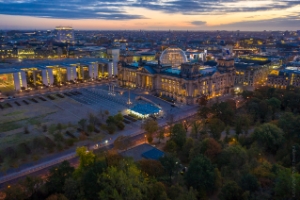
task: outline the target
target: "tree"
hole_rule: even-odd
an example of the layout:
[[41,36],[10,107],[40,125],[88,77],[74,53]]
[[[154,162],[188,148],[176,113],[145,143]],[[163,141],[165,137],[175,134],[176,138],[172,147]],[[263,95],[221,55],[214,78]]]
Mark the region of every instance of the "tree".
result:
[[281,103],[281,101],[274,97],[270,98],[267,102],[270,107],[271,107],[272,113],[272,118],[274,121],[276,112],[280,107]]
[[178,152],[180,160],[185,163],[188,163],[189,159],[188,161],[191,151],[193,148],[195,144],[194,140],[192,138],[188,138],[183,146],[182,151]]
[[285,136],[288,140],[292,140],[290,139],[297,137],[297,135],[300,131],[300,117],[298,116],[299,117],[294,116],[291,112],[285,112],[280,118],[278,122],[278,126],[284,131],[285,135]]
[[119,113],[114,116],[114,120],[117,122],[122,122],[124,119],[123,115],[121,115],[123,114],[119,112]]
[[84,146],[82,147],[78,147],[76,150],[76,154],[79,158],[79,165],[75,171],[76,175],[81,175],[84,171],[87,168],[93,165],[95,161],[95,155],[92,151],[88,151],[88,149]]
[[60,193],[64,192],[63,191],[63,187],[65,183],[65,180],[71,177],[74,171],[74,168],[70,166],[70,163],[66,161],[64,161],[58,166],[54,168],[50,169],[50,175],[47,180],[46,183],[46,187],[49,194]]
[[198,110],[198,114],[201,118],[206,119],[208,118],[208,116],[211,112],[210,108],[206,106],[202,106],[204,107],[200,107]]
[[78,123],[82,130],[85,130],[87,120],[85,119],[81,119]]
[[173,126],[175,122],[175,118],[174,114],[168,114],[166,118],[167,122],[168,127],[169,125],[170,134],[172,134]]
[[179,168],[179,163],[176,157],[171,154],[165,154],[164,156],[160,158],[160,161],[163,167],[164,167],[164,171],[168,174],[170,183],[172,183],[172,178],[174,175],[174,174],[178,172]]
[[146,160],[141,160],[138,162],[139,168],[140,166],[141,171],[150,176],[157,177],[163,175],[164,169],[162,165],[159,161],[148,159],[144,159]]
[[134,200],[137,199],[144,199],[147,189],[147,181],[142,175],[140,171],[134,164],[124,161],[124,167],[117,168],[115,167],[110,167],[103,173],[99,177],[99,183],[102,189],[99,192],[99,197],[101,200],[122,199]]
[[61,123],[58,123],[56,127],[56,128],[60,133],[63,128]]
[[248,99],[253,97],[253,93],[254,92],[245,90],[242,92],[242,96],[244,99]]
[[196,189],[201,195],[214,191],[215,187],[215,181],[216,177],[214,167],[209,160],[205,157],[201,155],[194,159],[190,162],[188,170],[185,176],[185,179],[188,187],[192,187]]
[[107,130],[109,134],[113,134],[116,130],[116,125],[113,123],[109,123],[106,127]]
[[52,195],[45,199],[48,200],[69,200],[62,194],[54,194]]
[[29,134],[30,133],[27,126],[25,126],[24,129],[24,134]]
[[80,189],[80,182],[71,177],[67,179],[66,178],[63,190],[64,192],[65,197],[69,199],[80,199],[80,198],[82,195]]
[[[101,189],[101,186],[99,182],[98,183],[99,174],[101,174],[105,171],[107,167],[107,162],[106,164],[105,160],[99,160],[101,161],[97,161],[91,166],[85,172],[81,178],[80,182],[81,190],[82,191],[78,191],[76,196],[80,196],[82,194],[78,194],[78,192],[81,192],[84,197],[89,200],[98,200],[98,193]],[[75,198],[69,198],[65,192],[66,195],[70,200]],[[81,199],[80,198],[77,198],[77,199]],[[81,198],[82,199],[84,199],[85,198]]]
[[235,112],[232,106],[229,102],[220,102],[222,103],[217,103],[212,106],[212,110],[214,114],[214,117],[219,119],[225,123],[225,125],[231,125],[233,124],[233,120],[235,115]]
[[266,151],[269,151],[275,153],[282,144],[283,144],[284,140],[284,132],[279,128],[275,125],[268,123],[267,123],[255,128],[255,129],[252,135],[253,139],[257,141],[261,146],[265,148]]
[[178,149],[176,142],[175,144],[174,140],[167,140],[165,147],[164,146],[165,151],[172,153],[176,153],[177,147]]
[[210,120],[208,126],[209,126],[210,132],[212,136],[215,140],[219,140],[221,138],[221,134],[224,130],[225,129],[225,125],[224,122],[217,118],[214,118]]
[[258,105],[258,112],[262,122],[268,121],[267,120],[269,113],[269,109],[267,100],[262,100],[264,101],[260,101]]
[[254,175],[250,174],[246,174],[242,176],[239,183],[240,187],[244,190],[248,191],[252,193],[259,189],[259,186],[257,178]]
[[4,191],[6,195],[6,196],[5,200],[23,200],[27,198],[25,197],[27,197],[23,187],[19,184],[15,184],[15,185],[10,186],[4,190]]
[[109,115],[109,111],[107,110],[104,111],[105,115],[109,116],[107,115]]
[[166,192],[166,189],[163,183],[159,182],[153,182],[155,183],[150,183],[150,185],[148,187],[147,196],[147,200],[164,200],[168,199]]
[[24,180],[19,183],[24,187],[24,191],[26,192],[26,196],[31,197],[32,197],[36,194],[35,193],[40,190],[43,184],[43,180],[39,177],[31,177],[27,176]]
[[222,187],[221,192],[219,196],[220,199],[223,200],[238,200],[242,199],[242,191],[241,189],[236,182],[232,181],[229,181]]
[[198,139],[199,137],[200,132],[201,128],[201,123],[197,121],[194,121],[192,124],[191,133],[191,137],[196,138],[194,139]]
[[204,149],[203,154],[211,160],[211,162],[213,162],[217,159],[216,158],[221,152],[222,151],[221,146],[217,141],[212,138],[208,138],[201,142],[201,144],[203,151]]
[[157,139],[158,137],[159,141],[160,144],[160,141],[164,139],[165,138],[164,133],[165,135],[165,129],[164,128],[160,128],[158,131]]
[[235,132],[237,136],[241,134],[242,132],[242,122],[240,118],[237,118],[235,122]]
[[275,194],[275,197],[278,199],[299,199],[300,197],[300,176],[297,172],[293,174],[290,169],[288,169],[284,168],[279,170],[276,178],[274,190]]
[[147,140],[150,145],[153,141],[153,136],[151,134],[147,134]]
[[150,135],[151,135],[157,131],[159,127],[157,121],[153,120],[152,118],[148,118],[144,123],[143,125],[143,129]]
[[237,170],[239,169],[246,163],[247,159],[247,154],[245,149],[239,145],[233,145],[224,149],[220,154],[218,158],[218,164],[220,167],[224,167],[228,166],[230,170],[228,171],[231,173],[235,173],[234,169],[235,170]]
[[179,148],[182,148],[186,140],[186,132],[182,124],[175,124],[172,130],[171,139],[176,143]]
[[88,127],[89,131],[89,132],[93,132],[95,128],[95,126],[98,120],[97,116],[92,113],[88,113],[89,123]]

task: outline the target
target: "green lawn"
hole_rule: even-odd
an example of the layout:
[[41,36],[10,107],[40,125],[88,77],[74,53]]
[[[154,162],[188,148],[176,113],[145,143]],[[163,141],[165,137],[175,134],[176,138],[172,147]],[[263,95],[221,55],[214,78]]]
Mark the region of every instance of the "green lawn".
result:
[[24,112],[22,111],[14,111],[16,112],[7,113],[9,114],[5,114],[2,116],[11,116],[21,114]]
[[0,132],[4,132],[14,130],[22,127],[22,125],[18,123],[14,122],[10,122],[6,123],[0,124]]

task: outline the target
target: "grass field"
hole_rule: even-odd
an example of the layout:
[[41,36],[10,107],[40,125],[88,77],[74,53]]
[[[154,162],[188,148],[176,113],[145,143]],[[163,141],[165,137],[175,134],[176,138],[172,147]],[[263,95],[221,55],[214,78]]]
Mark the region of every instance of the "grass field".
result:
[[15,122],[10,122],[6,123],[0,124],[0,133],[3,132],[4,132],[17,129],[22,127],[23,125],[19,123]]

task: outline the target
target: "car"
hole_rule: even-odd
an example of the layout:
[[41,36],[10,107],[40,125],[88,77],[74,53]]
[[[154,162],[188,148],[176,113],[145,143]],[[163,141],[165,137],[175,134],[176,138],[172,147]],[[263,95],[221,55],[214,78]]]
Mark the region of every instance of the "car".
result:
[[0,102],[4,102],[5,100],[6,99],[1,97],[0,100]]
[[7,99],[10,100],[16,98],[13,96],[8,96]]

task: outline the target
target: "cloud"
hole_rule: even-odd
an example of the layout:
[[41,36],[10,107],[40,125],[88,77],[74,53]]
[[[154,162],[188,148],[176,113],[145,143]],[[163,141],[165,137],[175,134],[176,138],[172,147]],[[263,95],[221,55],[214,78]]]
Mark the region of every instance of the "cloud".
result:
[[198,26],[200,26],[204,25],[208,22],[204,21],[194,21],[190,23],[193,25]]
[[29,16],[47,18],[70,19],[94,19],[117,20],[142,19],[145,18],[142,13],[140,14],[134,14],[126,13],[124,9],[133,8],[144,8],[171,14],[178,13],[186,15],[222,15],[227,13],[240,12],[251,12],[271,10],[280,10],[289,8],[300,5],[300,0],[67,0],[69,1],[58,0],[0,0],[0,14]]
[[290,15],[283,17],[270,19],[268,20],[261,20],[245,21],[216,26],[216,27],[220,28],[229,29],[245,29],[245,26],[247,30],[267,30],[272,29],[270,30],[289,29],[294,29],[298,27],[300,27],[300,14],[293,14],[295,15]]
[[121,7],[113,5],[115,3],[120,3],[122,2],[111,0],[112,1],[104,0],[100,1],[94,0],[87,1],[81,0],[70,0],[66,1],[56,0],[25,0],[21,1],[11,1],[0,2],[0,14],[9,15],[16,15],[37,17],[44,18],[70,19],[95,19],[118,20],[139,19],[146,18],[141,15],[134,15],[126,13]]
[[300,0],[271,0],[267,1],[263,0],[136,0],[136,3],[133,4],[133,6],[146,8],[154,10],[159,10],[163,11],[167,13],[181,13],[187,15],[217,15],[236,12],[251,12],[271,10],[279,10],[288,8],[300,5]]

